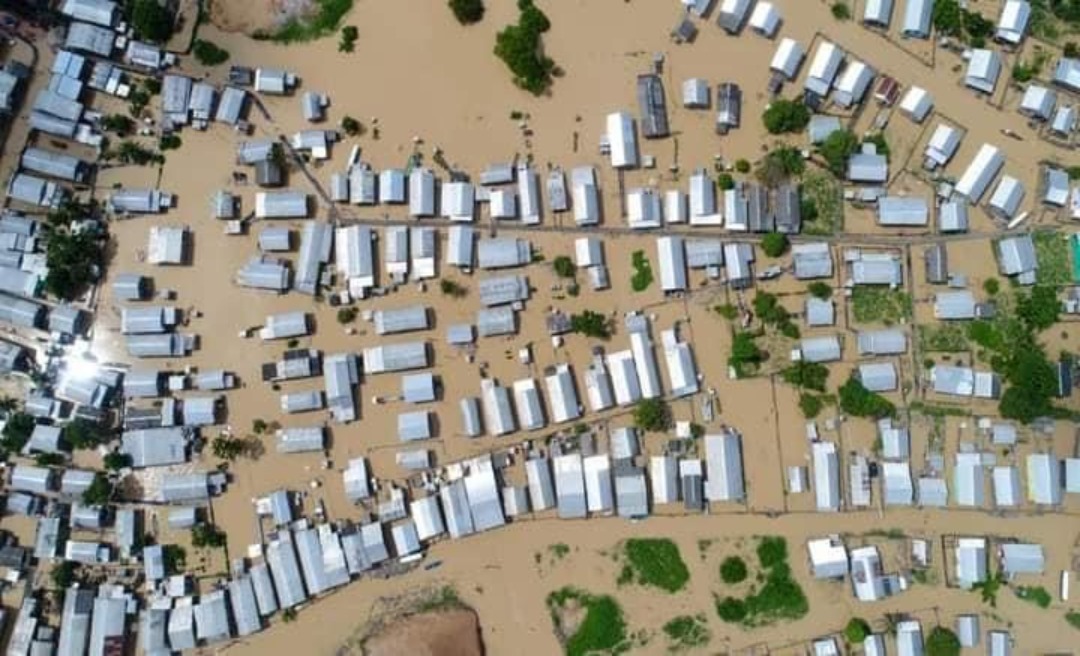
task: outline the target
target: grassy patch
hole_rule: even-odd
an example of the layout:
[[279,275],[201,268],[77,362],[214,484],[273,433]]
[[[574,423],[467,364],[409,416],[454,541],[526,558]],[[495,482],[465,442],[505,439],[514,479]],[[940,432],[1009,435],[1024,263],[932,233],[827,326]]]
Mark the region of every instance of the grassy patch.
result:
[[831,235],[843,229],[843,190],[841,184],[825,171],[809,171],[804,175],[801,190],[802,208],[802,230],[805,235]]
[[556,543],[548,546],[548,550],[555,559],[561,559],[567,556],[570,552],[570,546],[564,543]]
[[415,611],[418,613],[435,612],[465,607],[465,605],[461,600],[456,591],[452,586],[447,585],[436,590],[428,597],[417,604]]
[[918,325],[918,337],[920,344],[920,349],[925,352],[962,352],[968,350],[968,342],[966,330],[962,325],[955,323],[943,323],[934,325]]
[[280,43],[292,43],[309,41],[323,37],[335,32],[344,16],[353,7],[353,0],[315,0],[315,9],[308,17],[291,19],[270,35],[270,39]]
[[809,605],[802,587],[792,578],[786,541],[783,537],[768,536],[760,539],[756,550],[761,569],[758,579],[761,583],[760,588],[752,588],[750,594],[742,599],[730,596],[724,598],[716,597],[716,609],[719,616],[725,622],[742,624],[748,627],[761,627],[780,621],[793,621],[803,617],[809,612]]
[[669,539],[659,538],[648,538],[644,539],[628,539],[622,547],[627,562],[619,578],[620,583],[635,582],[640,585],[651,586],[673,593],[684,588],[689,579],[689,572],[674,542]]
[[1074,628],[1080,630],[1080,611],[1070,611],[1065,614],[1065,619],[1068,624]]
[[1072,269],[1069,244],[1065,236],[1054,232],[1037,232],[1032,235],[1038,264],[1037,275],[1037,282],[1055,287],[1072,283]]
[[694,616],[686,615],[675,617],[664,625],[663,630],[668,638],[670,651],[680,651],[706,645],[711,640],[711,634],[707,626],[706,619],[703,615],[699,614]]
[[643,292],[654,282],[654,276],[651,264],[643,250],[633,251],[632,258],[632,266],[634,271],[631,280],[631,286],[634,292]]
[[882,323],[886,325],[893,325],[912,316],[912,299],[907,293],[895,290],[866,286],[857,286],[852,291],[852,304],[855,321],[859,323]]
[[[564,587],[548,595],[547,603],[556,631],[562,642],[567,656],[583,656],[596,653],[619,653],[627,648],[627,629],[622,609],[614,599],[607,595],[593,595],[574,587]],[[567,635],[563,626],[563,613],[579,611],[585,613],[573,634]]]
[[1015,589],[1015,595],[1019,598],[1034,604],[1044,609],[1049,608],[1052,602],[1052,596],[1043,586],[1020,586]]

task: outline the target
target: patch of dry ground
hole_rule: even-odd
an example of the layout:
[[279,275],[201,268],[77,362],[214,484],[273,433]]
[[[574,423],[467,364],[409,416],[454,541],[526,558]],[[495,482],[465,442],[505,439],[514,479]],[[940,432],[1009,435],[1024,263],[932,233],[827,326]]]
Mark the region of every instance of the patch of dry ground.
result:
[[363,656],[399,656],[407,654],[411,656],[482,656],[484,652],[478,617],[474,611],[467,609],[453,609],[416,614],[396,621],[365,641],[362,650]]
[[314,0],[246,0],[242,1],[228,0],[211,3],[209,20],[222,31],[250,34],[260,31],[272,31],[293,17],[303,16],[313,10]]

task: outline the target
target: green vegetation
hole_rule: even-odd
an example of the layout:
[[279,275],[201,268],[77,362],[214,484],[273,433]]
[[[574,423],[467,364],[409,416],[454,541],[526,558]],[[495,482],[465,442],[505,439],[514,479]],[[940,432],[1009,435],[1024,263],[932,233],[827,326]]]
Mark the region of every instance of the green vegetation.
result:
[[99,124],[102,130],[106,132],[113,132],[122,137],[128,135],[134,130],[135,124],[131,118],[122,114],[110,114],[105,116],[101,119]]
[[283,623],[290,623],[294,622],[297,618],[297,610],[293,607],[285,609],[282,613],[282,619]]
[[543,54],[541,35],[550,29],[550,22],[546,15],[529,0],[518,0],[519,17],[517,25],[508,25],[496,35],[495,53],[510,69],[513,75],[515,84],[535,95],[543,94],[550,85],[555,67],[554,62]]
[[883,132],[878,132],[862,140],[864,144],[874,144],[877,154],[884,156],[888,160],[891,154],[891,148]]
[[932,23],[938,34],[949,36],[966,41],[971,47],[984,47],[987,38],[994,32],[995,24],[976,11],[972,11],[962,8],[957,0],[940,0],[933,6]]
[[1080,611],[1070,611],[1065,614],[1065,619],[1068,624],[1074,628],[1080,630]]
[[458,299],[465,297],[468,292],[467,288],[460,283],[449,279],[444,278],[440,280],[440,290],[443,295]]
[[192,52],[197,61],[204,66],[215,66],[223,64],[228,61],[230,57],[230,53],[209,40],[198,39],[193,43]]
[[670,593],[675,593],[684,588],[689,580],[689,572],[680,554],[677,546],[672,540],[663,538],[631,538],[624,543],[623,550],[627,562],[624,569],[630,572],[630,581],[641,585],[655,587]]
[[882,287],[862,285],[853,288],[851,299],[853,316],[857,323],[882,323],[886,325],[891,325],[910,318],[913,310],[911,297],[907,293]]
[[112,495],[113,485],[103,473],[97,471],[89,487],[85,490],[82,496],[82,502],[87,505],[102,505],[108,502]]
[[163,545],[163,562],[165,571],[169,575],[181,574],[186,568],[186,551],[183,547],[173,544]]
[[859,149],[859,140],[850,130],[839,130],[830,134],[823,143],[818,146],[818,151],[825,161],[830,172],[838,178],[845,179],[849,157]]
[[349,136],[357,136],[361,134],[363,130],[363,126],[358,120],[351,116],[346,115],[346,116],[342,118],[340,124],[343,131]]
[[669,651],[675,652],[705,646],[711,639],[711,633],[708,628],[706,619],[703,615],[699,614],[694,616],[684,615],[673,618],[662,627],[669,640]]
[[926,656],[959,656],[961,649],[960,641],[956,634],[950,629],[940,626],[936,626],[930,632],[926,640]]
[[230,437],[225,434],[220,434],[211,441],[211,447],[214,457],[231,462],[234,461],[242,455],[247,448],[247,443],[244,439]]
[[338,45],[339,52],[352,53],[355,48],[355,43],[358,39],[359,34],[358,29],[354,26],[350,25],[342,28]]
[[556,543],[548,546],[548,551],[557,559],[561,559],[567,556],[570,552],[570,546],[564,543]]
[[557,275],[563,278],[574,278],[576,274],[576,267],[572,259],[569,256],[561,255],[554,258],[552,265],[554,270]]
[[664,432],[670,430],[673,421],[671,411],[666,401],[660,398],[640,400],[633,409],[633,418],[635,426],[646,432]]
[[725,319],[732,321],[736,319],[738,315],[738,308],[734,305],[730,303],[724,303],[714,307],[715,312]]
[[21,451],[28,441],[35,426],[35,420],[31,415],[20,412],[8,415],[0,439],[0,450],[10,453]]
[[717,176],[717,185],[720,191],[727,191],[735,188],[735,179],[728,173],[722,173]]
[[820,392],[825,392],[829,370],[826,365],[819,363],[812,363],[804,361],[798,361],[781,371],[781,376],[785,382],[796,387],[808,389]]
[[[292,18],[268,38],[281,43],[291,43],[309,41],[331,34],[336,31],[345,14],[352,8],[353,0],[312,0],[316,10],[302,18]],[[257,34],[255,38],[267,38],[266,34]]]
[[843,229],[843,189],[841,184],[832,176],[820,171],[809,171],[802,179],[801,196],[802,232],[807,235],[820,236],[831,235]]
[[1000,290],[1000,281],[996,278],[991,277],[984,280],[982,287],[985,293],[990,296],[996,296]]
[[451,585],[444,585],[432,591],[422,600],[417,603],[414,608],[414,612],[419,613],[439,612],[452,609],[465,607],[459,596],[455,588]]
[[643,250],[637,250],[632,253],[632,260],[633,274],[631,280],[631,287],[634,292],[643,292],[654,282],[654,275],[649,261]]
[[110,471],[117,471],[131,465],[131,457],[127,454],[116,452],[110,452],[103,457],[103,464],[106,469]]
[[111,148],[104,151],[101,156],[102,161],[116,160],[121,164],[144,166],[164,163],[164,156],[134,141],[126,140],[120,143],[115,150]]
[[863,618],[854,617],[849,621],[844,630],[844,637],[847,642],[852,645],[861,645],[864,640],[872,633],[871,628],[867,622]]
[[1058,301],[1056,289],[1040,284],[1032,288],[1030,293],[1018,295],[1016,310],[1018,316],[1027,326],[1036,331],[1046,330],[1056,323],[1060,309],[1060,302]]
[[823,395],[817,395],[805,392],[801,392],[798,401],[800,409],[806,418],[811,419],[816,418],[824,408],[825,403]]
[[174,133],[170,133],[162,136],[159,140],[158,147],[161,152],[178,149],[182,146],[182,140],[180,136]]
[[65,590],[71,586],[76,580],[79,568],[77,563],[70,561],[64,561],[54,565],[50,572],[50,578],[54,588]]
[[832,295],[833,290],[829,284],[821,281],[814,281],[808,285],[807,290],[810,295],[821,300],[828,300]]
[[737,172],[741,174],[748,174],[751,170],[751,163],[747,159],[741,158],[735,161],[734,167]]
[[[560,637],[567,656],[583,656],[600,653],[618,653],[626,649],[627,635],[626,623],[621,606],[609,595],[593,595],[574,587],[564,587],[549,594],[546,601],[557,633]],[[561,613],[578,611],[584,610],[584,617],[575,625],[573,634],[566,635],[562,623]]]
[[967,334],[963,326],[955,323],[941,323],[934,325],[918,325],[918,337],[921,350],[925,352],[959,352],[968,350]]
[[478,22],[483,19],[485,8],[482,0],[449,0],[449,7],[460,24],[465,25],[470,25]]
[[133,0],[130,5],[130,18],[131,26],[137,39],[154,43],[164,43],[172,36],[174,24],[174,16],[164,5],[156,0]]
[[769,232],[762,238],[761,245],[762,249],[768,257],[776,258],[781,256],[788,250],[789,244],[788,238],[785,234],[777,232]]
[[772,102],[763,113],[763,122],[767,130],[771,134],[796,133],[804,130],[810,121],[810,110],[801,102],[783,99],[777,99]]
[[732,585],[740,583],[746,579],[748,575],[748,569],[744,560],[737,556],[729,556],[723,560],[720,566],[720,572],[721,580],[727,584]]
[[765,360],[765,355],[757,346],[754,333],[740,331],[734,335],[731,353],[728,360],[728,365],[734,370],[736,378],[742,378],[755,372],[760,364]]
[[46,249],[46,263],[48,267],[48,273],[45,280],[45,288],[47,292],[61,299],[69,301],[79,298],[89,285],[97,280],[103,258],[102,248],[94,236],[88,233],[73,233],[65,231],[53,231],[49,236]]
[[198,548],[224,548],[227,541],[226,533],[214,525],[209,523],[199,524],[192,528],[191,533],[192,545]]
[[81,418],[76,418],[62,428],[62,440],[73,449],[79,450],[86,449],[93,449],[110,441],[112,436],[100,424]]
[[1060,286],[1072,284],[1072,266],[1068,238],[1064,234],[1042,231],[1033,233],[1032,238],[1034,244],[1038,266],[1036,273],[1038,283],[1044,285]]
[[851,376],[839,390],[839,402],[841,410],[845,413],[854,416],[875,419],[895,416],[896,409],[892,402],[878,394],[867,390],[858,378]]
[[777,186],[792,178],[796,178],[805,172],[805,161],[801,151],[796,148],[788,146],[780,146],[770,151],[759,161],[756,176],[761,183],[768,186]]
[[843,21],[850,20],[851,16],[851,10],[848,4],[843,0],[838,0],[831,5],[831,13],[835,19]]
[[337,321],[341,324],[348,324],[354,322],[359,314],[359,310],[355,307],[343,307],[338,310],[336,315]]
[[612,333],[611,321],[603,314],[590,310],[585,310],[584,313],[571,315],[571,331],[588,337],[606,340],[610,338]]
[[1046,54],[1037,50],[1035,57],[1029,61],[1027,60],[1018,60],[1014,65],[1011,73],[1013,80],[1019,83],[1026,83],[1031,81],[1037,77],[1042,71],[1047,59]]
[[1076,58],[1080,57],[1080,46],[1075,42],[1066,42],[1063,47],[1063,55],[1068,58]]
[[787,561],[788,555],[786,540],[781,537],[762,537],[756,549],[762,573],[758,576],[762,586],[743,599],[730,596],[716,599],[716,610],[722,620],[731,623],[740,623],[748,627],[759,627],[783,620],[795,620],[803,617],[809,612],[809,604],[803,591],[791,575],[791,570]]
[[752,304],[755,314],[765,325],[774,327],[782,334],[793,339],[799,337],[798,327],[792,322],[790,313],[780,304],[778,299],[774,294],[758,291],[755,295]]
[[1015,589],[1015,595],[1019,598],[1034,604],[1044,609],[1049,608],[1052,602],[1052,596],[1043,586],[1020,586]]
[[38,453],[34,455],[34,462],[37,467],[52,467],[62,465],[65,461],[65,457],[59,453]]

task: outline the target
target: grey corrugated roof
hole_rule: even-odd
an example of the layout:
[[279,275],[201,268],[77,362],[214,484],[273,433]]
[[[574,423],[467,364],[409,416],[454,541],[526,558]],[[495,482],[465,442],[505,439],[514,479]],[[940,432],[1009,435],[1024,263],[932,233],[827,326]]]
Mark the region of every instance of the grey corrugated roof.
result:
[[410,343],[390,344],[365,348],[362,355],[363,365],[363,371],[368,374],[403,371],[428,367],[428,350],[426,342],[408,342]]
[[425,372],[423,373],[411,374],[402,377],[402,396],[405,401],[411,403],[422,403],[434,401],[436,397],[434,376],[430,373]]
[[812,296],[807,298],[805,305],[805,312],[807,325],[812,327],[819,326],[832,326],[835,322],[835,308],[832,300],[824,300]]
[[374,315],[376,333],[380,335],[386,335],[412,331],[425,330],[429,328],[429,317],[428,308],[422,304],[397,308],[377,310]]
[[302,428],[294,427],[281,430],[277,436],[276,447],[278,452],[286,454],[319,451],[324,448],[324,432],[322,427],[308,427]]
[[269,616],[276,612],[279,608],[268,564],[263,562],[253,565],[249,571],[260,616]]
[[1038,265],[1034,245],[1030,234],[1024,234],[1001,239],[997,244],[999,266],[1002,273],[1009,276],[1016,275],[1035,270]]
[[705,435],[706,466],[705,495],[709,501],[738,501],[743,499],[745,495],[743,472],[741,440],[739,435],[730,430],[721,434]]
[[168,427],[129,431],[125,431],[122,436],[120,452],[131,456],[133,467],[147,467],[183,463],[186,459],[185,451],[187,439],[183,428],[177,427]]
[[882,329],[878,330],[859,331],[857,338],[859,355],[895,355],[905,353],[907,349],[907,338],[902,329]]
[[291,608],[304,602],[308,596],[303,584],[291,532],[284,530],[278,533],[276,537],[269,542],[266,549],[266,559],[273,579],[274,585],[281,608],[286,609]]
[[237,635],[243,637],[262,630],[262,626],[258,611],[254,590],[250,577],[242,576],[229,582],[228,587],[228,593],[232,616],[237,630]]
[[59,631],[59,639],[57,647],[57,656],[79,656],[85,654],[89,638],[91,617],[94,609],[94,594],[92,590],[72,587],[65,591]]
[[447,529],[451,537],[455,539],[471,534],[475,531],[464,482],[460,479],[443,486],[440,490],[440,496]]
[[835,361],[841,359],[842,355],[841,345],[839,339],[836,335],[812,337],[802,339],[800,343],[800,348],[803,360],[812,363]]
[[466,436],[471,437],[479,436],[483,431],[483,426],[481,422],[480,401],[474,397],[467,397],[460,400],[459,407],[462,415],[463,429]]
[[887,196],[878,199],[878,223],[884,226],[927,226],[929,217],[929,205],[926,198],[920,197],[898,196]]
[[523,266],[531,262],[532,256],[531,245],[527,240],[512,238],[490,238],[480,240],[478,250],[478,264],[481,269],[492,269]]
[[530,292],[528,281],[525,276],[514,275],[483,279],[478,284],[478,294],[482,305],[489,307],[527,300]]
[[1045,570],[1045,558],[1042,545],[1038,544],[1004,544],[1000,546],[1002,568],[1006,575],[1025,574],[1042,574]]
[[206,472],[195,472],[193,473],[170,473],[163,476],[160,483],[160,493],[164,502],[185,502],[206,500],[210,497],[208,476]]
[[399,441],[406,442],[428,439],[432,437],[431,426],[430,413],[426,411],[418,411],[399,414],[397,420],[397,430]]
[[94,608],[91,629],[89,648],[89,656],[105,656],[107,644],[109,649],[123,652],[126,639],[126,622],[127,600],[123,598],[99,597],[94,600]]
[[491,308],[483,308],[477,312],[476,329],[479,337],[488,337],[513,334],[517,332],[516,312],[509,305]]
[[220,589],[201,595],[199,603],[194,607],[194,616],[198,640],[210,644],[224,640],[231,636],[227,611],[225,591]]
[[558,515],[561,519],[582,518],[586,516],[586,496],[582,465],[582,460],[580,454],[567,454],[554,457],[552,462],[554,470],[555,489],[558,508]]
[[353,387],[359,382],[359,362],[356,355],[351,353],[329,354],[324,359],[323,370],[327,405],[334,420],[339,423],[345,423],[356,420],[357,416]]

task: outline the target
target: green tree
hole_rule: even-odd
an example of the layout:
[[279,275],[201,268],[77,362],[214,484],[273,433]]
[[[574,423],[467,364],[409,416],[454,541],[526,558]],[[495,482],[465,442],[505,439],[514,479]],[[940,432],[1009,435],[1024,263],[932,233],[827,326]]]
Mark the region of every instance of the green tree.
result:
[[821,281],[815,281],[808,284],[807,291],[813,296],[821,300],[828,300],[832,295],[832,289],[829,284]]
[[743,621],[747,616],[747,609],[746,604],[743,600],[733,597],[727,597],[721,600],[718,598],[716,602],[716,610],[721,620],[728,623],[738,623]]
[[576,273],[576,267],[570,257],[563,255],[561,255],[554,258],[552,265],[555,272],[559,277],[566,278],[574,278]]
[[39,467],[55,467],[64,464],[65,458],[61,453],[37,453],[34,457],[35,464]]
[[723,582],[730,585],[738,584],[746,579],[748,575],[748,569],[744,560],[737,556],[729,556],[723,560],[720,566],[720,575]]
[[460,24],[465,25],[470,25],[478,22],[483,19],[485,8],[482,0],[449,0],[449,7]]
[[657,398],[652,399],[645,399],[638,402],[633,411],[634,426],[644,431],[651,432],[664,432],[670,430],[672,423],[672,417],[670,408],[664,400]]
[[797,133],[805,129],[810,120],[810,111],[803,103],[784,99],[776,99],[768,106],[763,114],[763,123],[770,134]]
[[166,573],[170,575],[174,575],[182,573],[186,567],[186,551],[183,547],[173,544],[163,545],[163,562]]
[[136,88],[131,91],[128,97],[129,105],[129,112],[136,118],[140,117],[143,111],[149,103],[150,99],[150,94],[144,90]]
[[182,140],[180,136],[174,133],[161,135],[158,145],[160,151],[174,150],[179,149],[182,145]]
[[831,13],[835,19],[843,21],[850,20],[851,16],[851,10],[848,4],[842,0],[838,0],[831,5]]
[[956,0],[939,0],[934,3],[932,14],[932,25],[939,34],[954,37],[960,37],[962,30],[962,14],[960,6]]
[[825,160],[830,171],[839,178],[845,177],[848,161],[852,154],[858,149],[859,140],[850,130],[839,130],[829,135],[819,147],[819,152]]
[[777,296],[766,292],[758,291],[753,298],[752,305],[755,313],[762,322],[766,324],[780,326],[786,323],[790,320],[790,315],[786,309],[780,304]]
[[234,438],[221,434],[214,438],[211,444],[213,455],[217,458],[231,462],[234,461],[243,454],[246,448],[246,442],[238,438]]
[[103,131],[116,133],[120,136],[125,136],[133,131],[134,127],[134,121],[129,117],[122,114],[110,114],[103,117],[100,122],[100,126]]
[[990,296],[996,296],[1000,290],[1000,283],[998,279],[991,277],[984,280],[982,287],[985,292]]
[[958,656],[961,652],[961,646],[958,636],[951,630],[941,626],[936,626],[930,632],[926,640],[926,656]]
[[87,505],[104,505],[110,500],[113,490],[113,485],[103,473],[96,472],[93,480],[82,496],[83,503]]
[[65,561],[54,564],[50,572],[50,578],[54,588],[64,590],[72,586],[76,581],[79,569],[79,565],[71,561]]
[[753,334],[743,331],[735,334],[732,345],[732,351],[728,361],[729,366],[734,369],[737,377],[741,377],[764,361],[764,353],[758,348]]
[[358,39],[359,34],[357,27],[350,25],[342,28],[338,48],[339,52],[352,53],[355,48],[355,43]]
[[829,371],[828,367],[820,363],[812,363],[804,361],[797,361],[782,371],[781,375],[784,381],[794,386],[821,392],[825,391]]
[[890,401],[878,394],[869,390],[855,377],[850,377],[839,390],[839,401],[841,410],[849,415],[877,419],[894,416],[896,411],[895,407]]
[[443,295],[453,298],[462,298],[467,295],[467,288],[455,281],[445,278],[440,280],[440,290]]
[[555,66],[553,61],[542,53],[541,35],[550,28],[550,23],[546,16],[529,0],[519,0],[518,4],[520,13],[518,23],[514,25],[508,25],[496,35],[495,53],[508,67],[512,72],[515,84],[535,95],[541,95],[550,85]]
[[824,407],[824,401],[821,396],[809,393],[804,392],[800,393],[798,404],[801,411],[806,418],[811,419],[819,416]]
[[1036,285],[1028,294],[1020,295],[1017,300],[1017,314],[1032,330],[1041,331],[1047,329],[1057,322],[1061,306],[1055,288],[1043,285]]
[[1002,395],[999,404],[999,410],[1003,417],[1029,423],[1040,417],[1051,415],[1053,411],[1053,399],[1057,391],[1057,380],[1055,370],[1042,351],[1036,344],[1017,348],[1007,365],[1006,378],[1010,384]]
[[805,170],[805,162],[801,150],[788,146],[779,146],[768,153],[759,161],[756,176],[761,183],[768,186],[776,186],[791,178],[800,176]]
[[747,159],[739,158],[735,163],[734,167],[737,172],[743,174],[749,173],[751,170],[751,163]]
[[337,312],[337,319],[340,324],[348,324],[355,321],[359,313],[358,309],[350,306],[351,307],[342,307]]
[[230,59],[230,53],[209,40],[198,39],[193,43],[192,52],[197,61],[204,66],[215,66],[223,64]]
[[226,545],[227,539],[226,534],[213,524],[207,523],[202,523],[193,527],[191,533],[192,545],[198,548],[222,548]]
[[774,258],[780,257],[787,251],[789,244],[788,238],[785,234],[777,232],[769,232],[762,238],[761,245],[762,249],[767,256]]
[[720,190],[723,191],[734,189],[736,183],[732,175],[728,173],[722,173],[717,176],[717,185]]
[[871,629],[868,623],[863,618],[853,617],[848,623],[845,628],[844,633],[845,640],[852,645],[861,645],[866,638],[872,633]]
[[351,116],[347,115],[341,119],[341,126],[343,131],[349,136],[357,136],[361,134],[362,130],[362,125],[358,120]]
[[46,248],[46,262],[48,269],[45,281],[45,287],[48,292],[61,299],[69,301],[78,298],[89,285],[97,280],[103,251],[93,235],[86,233],[52,232],[49,237]]
[[157,0],[134,0],[131,4],[130,19],[136,38],[154,43],[164,43],[172,36],[174,24],[174,18],[170,11],[161,3]]
[[20,452],[28,441],[36,423],[31,415],[22,412],[18,412],[8,416],[0,438],[0,448],[8,452]]
[[591,310],[586,310],[580,314],[575,314],[571,316],[571,331],[588,337],[606,340],[610,338],[611,334],[611,322],[605,315]]
[[131,457],[126,454],[114,451],[107,454],[103,457],[103,464],[106,469],[110,471],[116,471],[131,466]]
[[75,450],[93,449],[110,441],[112,436],[99,424],[82,418],[76,418],[63,427],[62,436],[65,443]]

